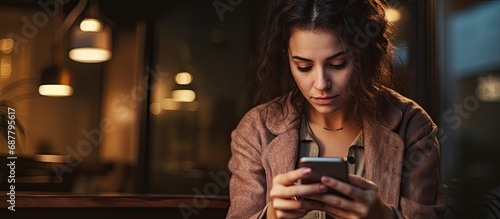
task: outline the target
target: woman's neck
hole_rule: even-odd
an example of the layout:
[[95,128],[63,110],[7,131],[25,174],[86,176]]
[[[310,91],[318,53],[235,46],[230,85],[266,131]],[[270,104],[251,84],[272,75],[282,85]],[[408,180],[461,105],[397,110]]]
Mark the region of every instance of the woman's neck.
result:
[[320,113],[313,108],[308,106],[308,119],[310,123],[315,124],[322,127],[328,131],[337,131],[341,130],[345,127],[355,122],[350,110],[346,108],[342,108],[334,112],[326,114]]

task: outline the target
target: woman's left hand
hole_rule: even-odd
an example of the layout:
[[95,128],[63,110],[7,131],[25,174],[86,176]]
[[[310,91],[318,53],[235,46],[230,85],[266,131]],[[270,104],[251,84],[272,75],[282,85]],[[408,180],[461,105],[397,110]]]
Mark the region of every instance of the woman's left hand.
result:
[[395,215],[391,207],[381,200],[377,186],[372,182],[361,177],[349,174],[349,183],[346,183],[327,176],[322,177],[321,182],[325,185],[351,198],[351,200],[335,195],[326,193],[324,194],[309,196],[305,197],[322,202],[322,209],[318,209],[326,212],[331,216],[338,218],[394,218]]

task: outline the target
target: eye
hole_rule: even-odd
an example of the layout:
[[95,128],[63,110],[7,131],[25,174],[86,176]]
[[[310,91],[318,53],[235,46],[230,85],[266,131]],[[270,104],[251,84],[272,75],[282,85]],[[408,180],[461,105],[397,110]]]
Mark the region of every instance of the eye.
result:
[[311,70],[312,68],[312,66],[303,67],[297,66],[297,70],[301,72],[307,72]]
[[344,62],[340,64],[335,65],[337,64],[330,64],[330,68],[331,67],[334,69],[343,69],[345,66],[346,68],[347,62]]

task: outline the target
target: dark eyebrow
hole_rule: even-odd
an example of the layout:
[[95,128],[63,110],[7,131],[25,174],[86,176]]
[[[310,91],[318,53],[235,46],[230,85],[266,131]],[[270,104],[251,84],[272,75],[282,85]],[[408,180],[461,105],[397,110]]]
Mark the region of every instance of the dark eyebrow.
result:
[[[328,57],[326,60],[327,61],[331,60],[341,55],[345,54],[345,51],[341,51],[337,53]],[[311,62],[312,62],[312,60],[298,56],[292,56],[293,59],[297,59],[302,61]]]

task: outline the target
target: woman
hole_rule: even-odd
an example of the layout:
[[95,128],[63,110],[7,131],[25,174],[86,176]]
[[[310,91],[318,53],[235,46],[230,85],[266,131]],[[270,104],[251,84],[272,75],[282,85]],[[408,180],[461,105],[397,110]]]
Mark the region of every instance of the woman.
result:
[[[437,127],[423,109],[414,102],[391,90],[392,62],[390,35],[384,15],[384,5],[377,0],[289,0],[270,3],[260,37],[260,43],[254,70],[258,87],[256,97],[259,105],[247,113],[232,134],[232,155],[229,165],[232,175],[230,183],[231,206],[227,218],[437,218],[443,215],[446,203],[438,179],[439,144],[436,138]],[[297,168],[298,159],[305,156],[336,157],[349,157],[349,182],[345,183],[325,176],[316,184],[300,184],[301,179],[311,174],[311,168]],[[326,192],[328,188],[338,191],[348,198]]]

